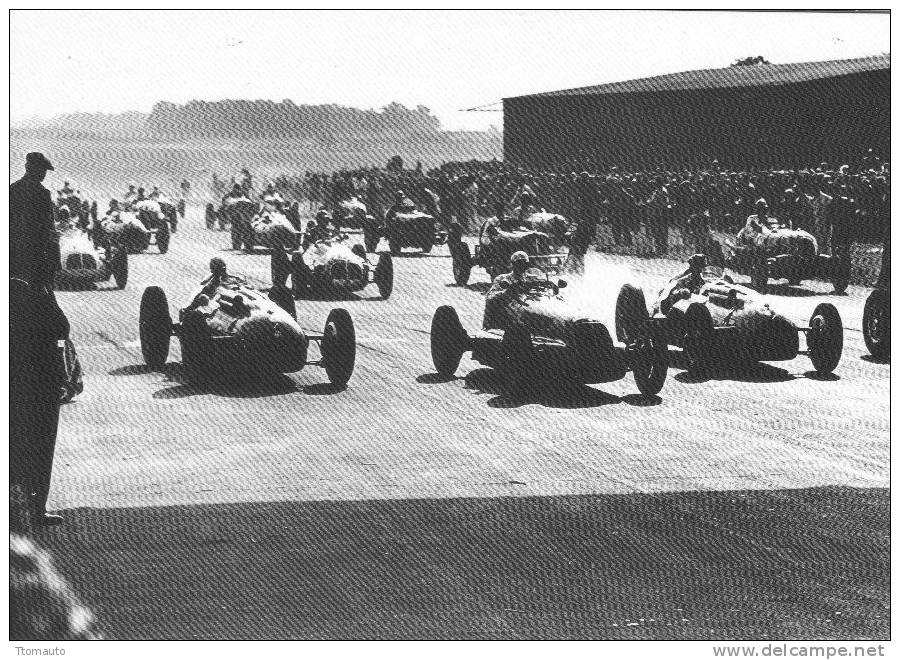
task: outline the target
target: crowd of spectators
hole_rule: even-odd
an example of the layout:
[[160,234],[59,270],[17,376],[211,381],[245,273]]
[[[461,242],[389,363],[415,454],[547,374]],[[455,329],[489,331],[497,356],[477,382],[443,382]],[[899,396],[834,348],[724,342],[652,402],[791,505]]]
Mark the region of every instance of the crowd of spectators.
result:
[[615,245],[630,246],[635,233],[643,230],[659,253],[666,253],[670,228],[678,228],[686,241],[701,242],[710,229],[737,232],[754,210],[757,200],[765,198],[771,214],[792,227],[806,230],[816,236],[822,250],[829,249],[835,221],[827,213],[831,201],[839,196],[849,204],[850,212],[842,215],[854,226],[841,228],[859,242],[880,243],[890,223],[890,166],[871,150],[842,164],[824,162],[799,169],[733,169],[714,160],[705,167],[690,169],[656,169],[628,172],[612,167],[567,172],[527,171],[499,160],[446,163],[435,169],[363,168],[335,172],[280,176],[271,181],[286,198],[308,203],[311,210],[324,206],[334,211],[342,201],[357,196],[377,218],[383,215],[398,190],[447,224],[457,222],[468,232],[477,229],[479,219],[493,215],[494,202],[503,201],[511,209],[525,192],[532,195],[538,207],[566,216],[573,228],[573,242],[585,245],[594,239],[597,223],[608,223]]

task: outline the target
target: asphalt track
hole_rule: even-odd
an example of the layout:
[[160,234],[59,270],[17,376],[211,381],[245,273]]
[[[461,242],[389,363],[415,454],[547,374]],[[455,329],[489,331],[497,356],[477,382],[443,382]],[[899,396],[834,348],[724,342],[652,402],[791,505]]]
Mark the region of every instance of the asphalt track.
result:
[[[144,286],[163,285],[174,313],[206,273],[209,258],[216,255],[263,287],[269,284],[269,257],[231,252],[227,234],[204,230],[199,208],[191,208],[167,254],[134,255],[127,289],[59,292],[85,371],[85,392],[63,408],[50,506],[66,515],[66,525],[39,533],[63,572],[92,607],[108,637],[123,639],[501,638],[680,639],[889,638],[889,366],[869,359],[859,330],[866,289],[851,286],[847,296],[828,296],[829,284],[775,288],[772,307],[803,324],[817,303],[831,300],[842,313],[845,330],[844,358],[832,378],[816,377],[807,356],[746,371],[720,370],[701,380],[688,378],[675,348],[668,379],[658,399],[641,398],[631,376],[602,386],[566,387],[536,378],[532,395],[520,401],[506,398],[493,371],[464,358],[455,380],[438,378],[429,355],[429,326],[436,306],[453,304],[468,330],[479,327],[488,277],[477,268],[468,287],[454,287],[447,248],[396,258],[394,295],[383,302],[372,285],[357,300],[300,302],[301,324],[319,332],[330,307],[346,307],[354,318],[358,343],[356,370],[346,390],[334,390],[320,368],[235,388],[201,391],[183,381],[177,340],[161,372],[143,366],[137,335],[137,312]],[[590,254],[585,281],[573,281],[567,293],[610,321],[619,284],[636,281],[650,296],[680,265],[672,261]]]

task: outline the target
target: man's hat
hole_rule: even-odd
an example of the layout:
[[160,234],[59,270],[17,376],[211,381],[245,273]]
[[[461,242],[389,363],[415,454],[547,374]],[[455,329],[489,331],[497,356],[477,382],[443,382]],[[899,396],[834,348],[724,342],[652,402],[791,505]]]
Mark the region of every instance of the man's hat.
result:
[[26,155],[26,167],[36,169],[41,168],[45,170],[54,170],[53,166],[47,158],[41,152],[31,152]]

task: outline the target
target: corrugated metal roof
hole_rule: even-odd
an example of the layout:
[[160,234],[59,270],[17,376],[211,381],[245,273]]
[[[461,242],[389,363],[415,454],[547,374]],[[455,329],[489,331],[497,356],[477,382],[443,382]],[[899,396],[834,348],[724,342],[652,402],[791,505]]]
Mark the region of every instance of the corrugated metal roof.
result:
[[863,72],[890,69],[890,54],[854,59],[796,63],[741,66],[690,71],[598,85],[512,97],[518,99],[542,97],[620,94],[625,93],[656,92],[772,86],[785,85]]

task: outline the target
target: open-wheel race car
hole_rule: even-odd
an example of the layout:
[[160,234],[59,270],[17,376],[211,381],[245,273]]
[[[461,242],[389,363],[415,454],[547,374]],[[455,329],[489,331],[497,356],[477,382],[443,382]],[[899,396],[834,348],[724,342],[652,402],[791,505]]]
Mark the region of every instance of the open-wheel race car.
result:
[[[560,214],[549,212],[543,209],[539,209],[528,213],[522,220],[521,224],[524,229],[541,232],[546,235],[551,249],[557,251],[566,246],[570,229],[568,221]],[[518,215],[516,208],[514,215]]]
[[418,248],[425,254],[430,253],[434,245],[445,243],[447,234],[442,225],[431,215],[414,208],[410,208],[392,213],[387,213],[383,224],[379,227],[373,227],[367,220],[363,227],[364,242],[369,251],[374,251],[381,236],[386,238],[392,256],[399,256],[403,248]]
[[361,290],[369,284],[375,284],[382,299],[388,299],[393,291],[394,274],[392,256],[388,253],[379,253],[374,263],[359,242],[350,246],[350,239],[346,234],[339,233],[313,242],[304,248],[290,252],[279,249],[272,250],[272,286],[284,286],[287,276],[291,275],[291,286],[294,297],[301,299],[311,297],[324,297],[335,293],[344,294]]
[[479,231],[478,242],[472,254],[468,243],[463,241],[461,226],[455,224],[451,226],[447,241],[451,256],[454,280],[458,286],[467,285],[473,266],[484,267],[492,280],[508,267],[510,257],[514,252],[521,251],[528,255],[530,263],[548,273],[558,273],[562,271],[567,259],[567,252],[553,249],[549,235],[543,232],[522,227],[508,231],[499,228],[494,218],[483,222]]
[[579,384],[610,382],[621,379],[631,370],[639,391],[646,396],[656,395],[662,388],[668,372],[667,344],[650,332],[635,335],[622,347],[614,343],[606,326],[563,298],[559,290],[567,285],[564,280],[553,281],[539,268],[530,268],[523,281],[511,283],[503,280],[500,293],[489,293],[485,308],[483,330],[470,334],[465,331],[454,308],[450,306],[439,307],[433,317],[431,327],[431,355],[436,370],[440,375],[453,376],[465,351],[471,351],[474,360],[500,371],[510,395],[520,396],[539,378],[550,375]]
[[833,372],[840,360],[843,348],[843,326],[838,310],[831,303],[821,303],[815,308],[807,326],[798,326],[785,317],[773,311],[763,297],[751,289],[734,283],[717,267],[707,267],[703,273],[703,283],[695,293],[681,286],[675,277],[660,293],[652,311],[648,313],[643,290],[626,283],[619,292],[615,309],[616,338],[625,342],[651,331],[669,344],[683,349],[689,371],[700,372],[714,366],[793,360],[800,352],[799,335],[805,335],[807,352],[817,373],[826,374]]
[[779,227],[755,235],[742,228],[734,241],[730,236],[717,234],[723,258],[723,266],[750,276],[752,288],[763,291],[770,279],[787,279],[790,285],[799,285],[803,280],[815,278],[831,282],[836,293],[843,293],[849,284],[850,274],[846,263],[831,255],[820,254],[816,238],[804,230]]
[[71,226],[62,229],[59,236],[60,259],[60,267],[55,276],[55,285],[60,288],[80,287],[92,283],[114,281],[116,288],[123,289],[126,285],[129,273],[128,252],[116,241],[107,241],[103,249],[98,249],[86,232],[77,227]]
[[353,197],[340,202],[336,211],[335,223],[340,228],[346,227],[364,230],[367,251],[374,252],[380,236],[378,223],[376,218],[368,212],[366,205],[357,197]]
[[[178,321],[173,323],[164,291],[155,285],[144,290],[140,306],[139,331],[142,354],[147,366],[159,368],[167,361],[171,335],[178,336],[181,345],[182,363],[189,381],[199,384],[210,383],[216,380],[234,382],[252,379],[261,375],[298,372],[307,364],[324,367],[331,383],[341,387],[349,381],[355,365],[355,330],[350,314],[344,309],[331,309],[321,334],[312,334],[303,330],[296,319],[296,308],[288,290],[274,288],[267,295],[250,286],[241,278],[224,274],[218,279],[215,272],[203,284],[201,290],[178,312]],[[309,359],[309,346],[313,342],[319,344],[321,359]]]
[[111,224],[107,224],[105,219],[101,224],[103,231],[117,233],[116,225],[122,225],[118,230],[122,232],[121,241],[131,253],[139,253],[145,251],[149,245],[155,245],[161,255],[168,252],[173,227],[171,223],[171,217],[165,212],[160,204],[154,200],[142,199],[125,205],[124,210],[115,213]]

